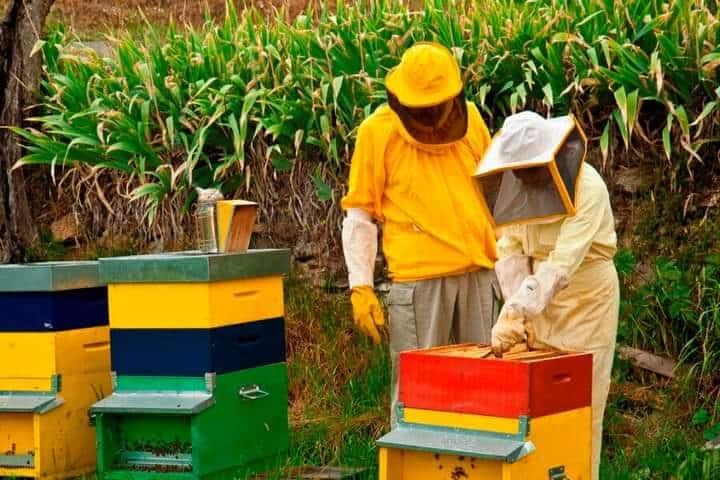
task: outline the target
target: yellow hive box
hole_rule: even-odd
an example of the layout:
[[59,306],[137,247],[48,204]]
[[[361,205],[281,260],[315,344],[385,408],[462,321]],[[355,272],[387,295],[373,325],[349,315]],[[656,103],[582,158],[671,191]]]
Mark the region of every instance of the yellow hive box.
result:
[[111,379],[109,371],[56,377],[54,391],[25,393],[0,394],[0,477],[30,477],[48,479],[58,479],[74,477],[94,471],[96,463],[95,433],[88,414],[90,406],[111,393]]
[[[591,451],[591,407],[577,409],[528,420],[407,409],[401,413],[402,420],[399,429],[394,430],[395,436],[390,442],[406,442],[407,448],[382,446],[380,450],[380,480],[444,480],[451,478],[474,480],[503,480],[558,479],[589,480]],[[518,458],[498,459],[513,449],[512,442],[518,447]],[[423,435],[436,444],[423,446]]]
[[110,374],[110,363],[109,327],[103,326],[56,332],[0,332],[0,391],[50,391],[52,387],[51,377],[58,375],[62,376],[101,373]]
[[112,328],[131,329],[135,328],[150,329],[213,328],[280,317],[284,315],[283,286],[283,278],[281,275],[209,282],[167,283],[122,283],[108,285],[110,323]]

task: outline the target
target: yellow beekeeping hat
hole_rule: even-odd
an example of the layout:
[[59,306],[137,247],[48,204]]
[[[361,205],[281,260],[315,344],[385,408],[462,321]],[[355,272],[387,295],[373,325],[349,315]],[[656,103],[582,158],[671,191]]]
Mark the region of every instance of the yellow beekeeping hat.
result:
[[420,42],[411,47],[403,54],[400,64],[389,72],[386,78],[385,83],[387,90],[398,99],[401,104],[407,107],[420,108],[437,105],[452,99],[459,95],[463,88],[460,68],[457,61],[450,50],[440,44],[428,42]]

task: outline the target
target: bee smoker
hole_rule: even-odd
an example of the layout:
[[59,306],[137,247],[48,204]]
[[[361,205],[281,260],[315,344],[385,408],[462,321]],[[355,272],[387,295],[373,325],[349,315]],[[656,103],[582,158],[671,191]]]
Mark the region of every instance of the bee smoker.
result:
[[216,189],[206,189],[196,188],[198,195],[198,199],[197,208],[195,213],[197,237],[197,247],[203,253],[218,253],[218,233],[216,215],[216,203],[223,199],[223,195]]

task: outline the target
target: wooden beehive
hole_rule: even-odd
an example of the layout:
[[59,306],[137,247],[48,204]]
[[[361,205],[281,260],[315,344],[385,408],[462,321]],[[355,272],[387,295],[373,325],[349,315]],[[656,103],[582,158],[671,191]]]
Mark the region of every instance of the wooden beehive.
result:
[[244,471],[262,469],[276,461],[289,447],[287,408],[287,375],[284,362],[220,375],[209,374],[203,377],[131,376],[118,376],[114,394],[93,406],[98,434],[98,478],[115,479],[166,479],[245,478],[235,476]]
[[91,405],[111,392],[109,334],[107,323],[107,293],[98,279],[97,262],[52,262],[40,264],[1,266],[0,271],[0,396],[0,477],[65,478],[83,475],[95,470],[95,433],[89,422],[88,412]]
[[549,351],[520,352],[497,359],[491,356],[489,347],[474,345],[460,345],[401,353],[400,361],[400,401],[398,426],[380,440],[380,480],[414,480],[455,478],[511,480],[569,478],[588,480],[590,476],[592,355]]
[[101,259],[101,276],[109,285],[110,319],[113,369],[116,375],[116,388],[111,396],[93,406],[97,424],[98,446],[98,474],[101,479],[180,479],[228,478],[259,469],[285,452],[289,443],[287,408],[288,389],[285,356],[283,277],[289,270],[289,254],[282,249],[228,254],[202,254],[191,252]]

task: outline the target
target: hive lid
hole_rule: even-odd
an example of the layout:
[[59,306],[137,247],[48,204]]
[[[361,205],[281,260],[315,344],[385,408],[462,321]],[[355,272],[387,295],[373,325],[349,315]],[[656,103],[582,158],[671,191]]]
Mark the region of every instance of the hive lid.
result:
[[64,401],[59,396],[55,395],[20,392],[4,392],[0,394],[0,412],[9,413],[45,413],[61,405]]
[[536,449],[532,442],[476,431],[453,429],[449,429],[401,423],[392,431],[378,440],[377,444],[381,447],[429,452],[462,456],[512,463],[526,456]]
[[116,392],[95,404],[91,408],[91,413],[132,413],[186,415],[193,415],[202,412],[214,404],[213,394],[202,392]]
[[287,274],[290,268],[289,249],[268,249],[266,250],[252,250],[242,253],[203,254],[197,251],[189,251],[147,255],[105,258],[100,260],[100,279],[107,283],[160,283],[205,282]]
[[97,261],[71,261],[67,262],[46,262],[23,264],[0,265],[0,292],[41,292],[93,288],[103,286],[99,278]]

